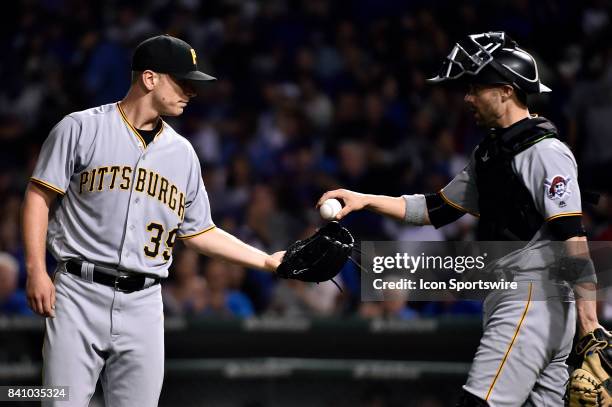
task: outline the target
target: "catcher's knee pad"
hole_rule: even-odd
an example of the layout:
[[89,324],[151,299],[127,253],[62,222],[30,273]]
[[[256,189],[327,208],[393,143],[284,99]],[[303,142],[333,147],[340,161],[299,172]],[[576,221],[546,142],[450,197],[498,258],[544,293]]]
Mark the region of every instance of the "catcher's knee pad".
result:
[[456,405],[456,407],[487,407],[490,405],[486,401],[481,399],[474,395],[464,390],[462,395],[459,401]]

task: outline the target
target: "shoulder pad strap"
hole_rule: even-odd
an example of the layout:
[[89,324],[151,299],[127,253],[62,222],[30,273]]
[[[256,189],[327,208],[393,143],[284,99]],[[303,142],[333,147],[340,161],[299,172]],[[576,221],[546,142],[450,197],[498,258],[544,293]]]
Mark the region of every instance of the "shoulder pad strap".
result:
[[[558,133],[558,131],[554,124],[542,116],[540,119],[542,119],[540,123],[537,124],[537,127],[544,130],[548,132]],[[536,118],[533,120],[537,119],[539,118]]]
[[502,149],[508,154],[515,155],[521,152],[542,140],[549,138],[554,138],[558,137],[558,133],[556,127],[547,119],[543,117],[536,117],[519,124],[502,136]]

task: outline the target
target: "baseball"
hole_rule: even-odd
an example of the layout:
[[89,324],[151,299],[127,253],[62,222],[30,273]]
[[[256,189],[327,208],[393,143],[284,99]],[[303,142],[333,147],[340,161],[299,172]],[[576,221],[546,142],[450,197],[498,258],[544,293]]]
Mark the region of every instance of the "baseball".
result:
[[321,217],[326,220],[331,220],[339,213],[342,208],[341,202],[336,199],[332,198],[326,200],[320,207],[319,209]]

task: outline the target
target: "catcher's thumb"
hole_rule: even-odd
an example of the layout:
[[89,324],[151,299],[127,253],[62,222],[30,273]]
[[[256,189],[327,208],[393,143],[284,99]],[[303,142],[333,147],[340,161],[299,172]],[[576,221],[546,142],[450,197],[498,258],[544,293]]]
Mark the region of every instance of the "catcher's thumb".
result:
[[340,220],[347,215],[352,211],[352,208],[348,207],[349,206],[344,206],[336,215],[334,219],[336,220]]

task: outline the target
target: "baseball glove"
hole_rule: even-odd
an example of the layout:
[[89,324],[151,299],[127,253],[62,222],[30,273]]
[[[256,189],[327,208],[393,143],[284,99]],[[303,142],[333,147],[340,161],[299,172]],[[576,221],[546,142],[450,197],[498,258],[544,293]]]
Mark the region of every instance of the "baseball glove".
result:
[[307,282],[321,282],[333,279],[340,271],[348,259],[354,246],[354,239],[350,232],[336,221],[332,221],[317,231],[314,235],[303,240],[298,240],[289,247],[284,255],[281,263],[277,269],[276,274],[280,277],[288,279],[295,279]]
[[612,406],[612,335],[600,327],[581,338],[576,345],[575,352],[578,357],[577,367],[570,376],[568,383],[566,395],[566,406],[573,407],[583,407],[587,406],[608,407]]

